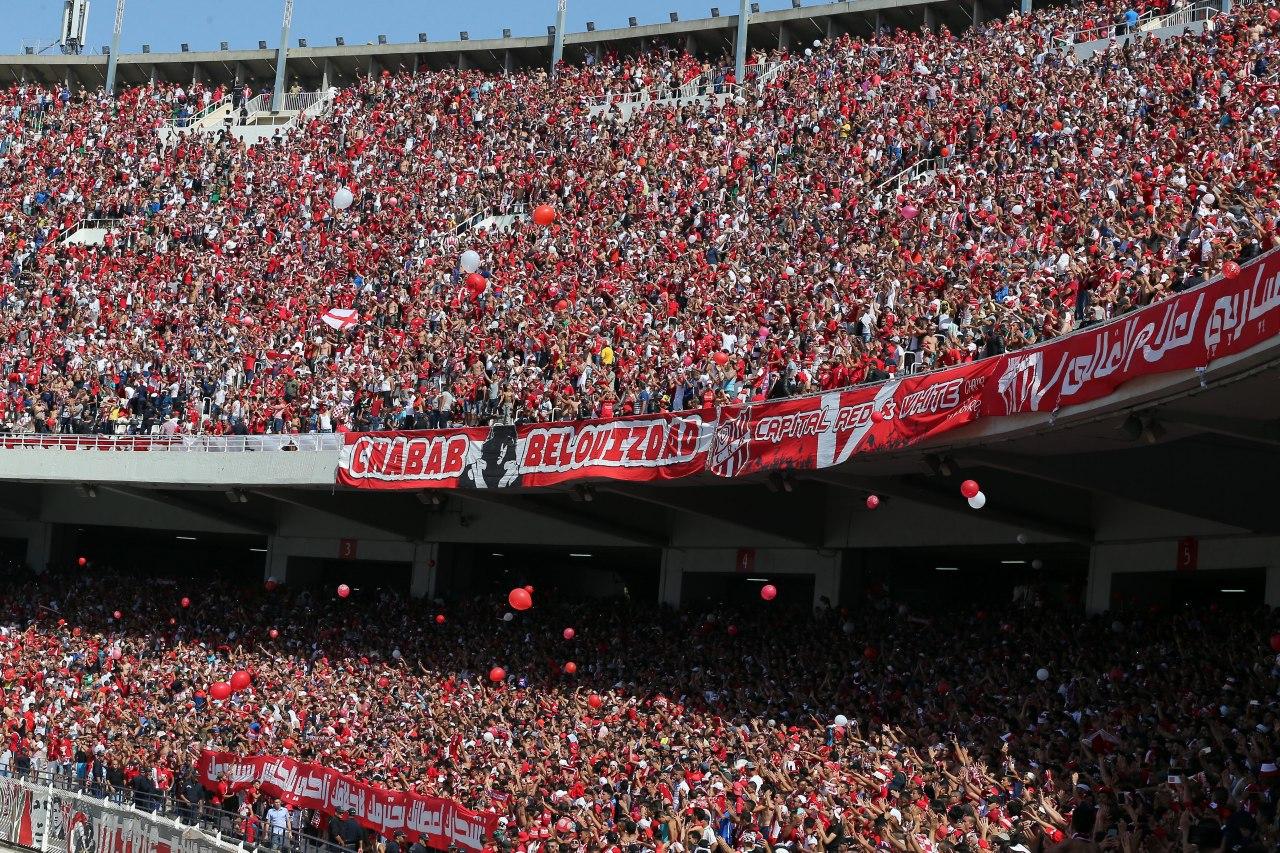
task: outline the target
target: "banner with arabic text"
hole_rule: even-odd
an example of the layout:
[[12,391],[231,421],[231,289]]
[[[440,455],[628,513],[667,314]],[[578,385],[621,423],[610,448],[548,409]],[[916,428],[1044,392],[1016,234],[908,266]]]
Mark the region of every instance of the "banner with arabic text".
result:
[[1216,359],[1246,351],[1280,332],[1280,250],[1249,263],[1233,280],[1223,278],[1104,323],[1037,346],[943,370],[896,379],[882,384],[789,399],[685,412],[594,421],[502,425],[489,428],[346,434],[337,474],[339,484],[360,489],[504,488],[548,486],[576,480],[605,479],[639,482],[678,479],[708,472],[719,477],[740,477],[764,471],[821,469],[841,464],[862,453],[910,447],[980,419],[1052,411],[1104,398],[1126,383],[1144,376],[1206,368]]
[[318,764],[302,762],[286,757],[270,756],[239,757],[225,752],[203,751],[199,763],[200,779],[207,789],[216,789],[220,779],[228,780],[233,791],[245,789],[257,782],[266,794],[278,797],[290,806],[316,809],[331,816],[341,809],[351,809],[354,818],[366,829],[385,837],[402,829],[411,840],[420,840],[428,847],[444,850],[452,844],[478,851],[496,827],[497,814],[473,812],[451,800],[385,789],[363,783]]

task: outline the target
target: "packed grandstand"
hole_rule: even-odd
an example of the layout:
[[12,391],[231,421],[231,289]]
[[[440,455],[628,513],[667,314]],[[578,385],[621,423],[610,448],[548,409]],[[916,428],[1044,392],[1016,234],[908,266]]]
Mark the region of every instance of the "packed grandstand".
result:
[[[13,433],[314,433],[541,422],[669,412],[837,389],[1000,355],[1122,315],[1235,270],[1273,247],[1280,214],[1275,162],[1280,9],[1238,4],[1199,34],[1129,38],[1082,58],[1072,37],[1164,6],[1087,3],[989,20],[963,33],[893,30],[757,55],[744,82],[716,72],[722,61],[663,49],[544,72],[393,71],[335,91],[326,111],[253,146],[226,132],[157,134],[231,92],[169,83],[108,94],[15,83],[0,93],[0,200],[4,229],[0,426]],[[287,586],[144,579],[81,561],[38,576],[15,568],[0,584],[1,774],[163,812],[247,843],[403,853],[427,846],[493,850],[712,853],[1151,851],[1256,851],[1276,846],[1278,633],[1264,611],[1130,609],[1096,618],[1030,598],[973,609],[914,608],[872,589],[851,609],[758,603],[676,611],[641,602],[474,596],[443,602]],[[702,96],[631,112],[591,109],[602,96],[681,85],[711,72]],[[303,776],[326,788],[333,773],[357,815],[307,801]],[[84,220],[112,222],[101,245],[66,241]],[[478,832],[441,830],[438,802]]]
[[[192,132],[159,141],[156,128],[225,92],[166,84],[126,90],[115,101],[99,93],[17,84],[6,89],[3,207],[6,217],[2,423],[11,431],[276,433],[558,420],[687,409],[854,385],[908,371],[963,363],[1062,335],[1186,289],[1270,248],[1280,202],[1273,180],[1275,26],[1269,6],[1242,5],[1201,36],[1137,39],[1079,61],[1070,34],[1123,18],[1124,5],[1089,4],[1012,15],[958,35],[900,30],[754,57],[753,76],[733,96],[602,117],[586,105],[601,94],[682,82],[717,64],[663,51],[546,72],[493,76],[477,71],[388,73],[335,92],[329,111],[258,146]],[[550,228],[519,218],[513,230],[458,227],[476,212],[505,213],[541,203],[557,214]],[[64,242],[84,219],[115,221],[102,246]],[[480,253],[480,274],[471,277],[458,266],[464,250]],[[930,167],[920,181],[889,180],[920,162]],[[332,204],[343,187],[354,195],[346,211]]]
[[3,591],[5,728],[0,774],[45,780],[210,825],[256,844],[404,849],[408,841],[337,812],[281,807],[279,791],[217,769],[266,755],[321,765],[368,785],[448,799],[489,819],[488,850],[714,851],[1025,851],[1089,846],[1109,850],[1261,850],[1274,846],[1277,668],[1273,619],[1255,612],[1130,610],[1088,619],[1034,600],[976,610],[915,611],[872,588],[853,611],[755,606],[668,611],[646,604],[586,603],[531,596],[535,606],[515,614],[500,594],[442,603],[407,600],[385,592],[347,600],[332,591],[246,588],[220,581],[188,591],[172,581],[139,585],[134,577],[89,565],[39,576],[9,575]]

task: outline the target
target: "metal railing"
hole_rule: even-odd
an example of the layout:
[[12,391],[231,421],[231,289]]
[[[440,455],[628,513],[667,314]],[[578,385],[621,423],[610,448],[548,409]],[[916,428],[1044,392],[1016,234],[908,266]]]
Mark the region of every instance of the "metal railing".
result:
[[338,452],[343,447],[343,436],[338,433],[325,433],[242,435],[86,435],[45,433],[41,434],[0,434],[0,450],[47,450],[62,451],[212,453],[278,452]]
[[[295,827],[290,810],[291,824],[286,830],[273,832],[265,819],[265,805],[271,798],[260,801],[259,808],[246,815],[222,809],[205,800],[190,803],[169,791],[143,792],[129,786],[116,786],[101,778],[77,778],[68,772],[48,771],[4,774],[0,779],[8,779],[24,784],[38,793],[61,792],[60,796],[70,795],[124,818],[143,816],[170,825],[187,841],[193,831],[206,847],[237,853],[248,851],[294,851],[298,853],[349,853],[349,849]],[[46,820],[43,827],[37,827],[36,850],[51,851],[56,846],[51,843],[51,832],[58,828],[55,820]],[[298,810],[302,825],[309,827],[312,810]]]
[[124,220],[118,218],[84,218],[78,222],[61,237],[60,241],[63,245],[69,243],[74,235],[84,229],[102,229],[111,231],[119,227]]
[[190,129],[218,110],[223,108],[231,102],[231,96],[226,95],[212,102],[207,106],[187,117],[179,119],[170,119],[164,126],[171,129]]
[[283,98],[281,111],[292,111],[301,112],[306,111],[328,99],[328,91],[317,91],[314,92],[286,93]]
[[1160,29],[1185,25],[1194,22],[1207,20],[1220,12],[1219,0],[1210,0],[1165,14],[1159,14],[1154,11],[1148,12],[1139,17],[1136,24],[1132,26],[1120,21],[1074,31],[1056,40],[1060,47],[1067,48],[1076,45]]

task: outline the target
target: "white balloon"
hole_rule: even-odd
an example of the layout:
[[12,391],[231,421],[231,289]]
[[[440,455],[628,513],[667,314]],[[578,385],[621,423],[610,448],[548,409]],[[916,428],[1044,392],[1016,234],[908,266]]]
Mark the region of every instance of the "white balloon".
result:
[[503,622],[511,622],[514,618],[514,614],[508,611],[503,616]]
[[813,42],[813,47],[816,48],[820,48],[822,43],[820,39],[815,39]]
[[397,660],[401,659],[402,655],[401,651],[399,649],[395,649],[392,653],[393,659]]
[[1049,671],[1045,668],[1039,668],[1036,673],[1037,680],[1044,681],[1049,678]]
[[1026,535],[1021,533],[1016,536],[1016,540],[1018,544],[1025,545],[1028,540]]
[[848,725],[848,720],[846,716],[842,714],[835,715],[834,721],[835,725],[840,726],[844,726]]
[[973,497],[968,499],[969,506],[974,509],[980,509],[984,507],[986,502],[985,494],[980,491]]
[[478,271],[481,260],[479,254],[473,250],[467,250],[461,254],[460,263],[461,269],[468,274]]
[[1023,212],[1023,208],[1021,204],[1016,204],[1011,207],[1011,213],[1015,216],[1020,216]]
[[333,200],[333,206],[338,210],[345,210],[352,206],[354,198],[353,194],[349,188],[343,186],[336,191]]
[[1216,200],[1215,196],[1211,193],[1206,193],[1203,197],[1202,202],[1207,205],[1212,205]]
[[486,743],[490,743],[494,742],[495,738],[492,732],[485,731],[483,735],[483,739]]
[[1033,559],[1031,564],[1033,569],[1039,570],[1043,568],[1043,561],[1039,559]]
[[806,57],[810,57],[814,54],[811,48],[806,48],[804,53]]

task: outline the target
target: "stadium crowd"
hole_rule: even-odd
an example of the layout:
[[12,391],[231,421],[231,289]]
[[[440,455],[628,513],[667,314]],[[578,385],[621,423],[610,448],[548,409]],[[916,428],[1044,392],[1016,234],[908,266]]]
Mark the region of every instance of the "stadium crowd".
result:
[[[186,132],[162,143],[156,128],[228,93],[198,85],[130,88],[117,97],[16,84],[0,93],[0,215],[4,216],[0,421],[10,432],[301,432],[610,416],[786,395],[886,378],[911,366],[949,366],[1068,333],[1216,276],[1226,260],[1244,261],[1270,248],[1280,208],[1275,172],[1277,24],[1269,5],[1239,5],[1202,36],[1124,41],[1081,62],[1068,47],[1073,32],[1163,7],[1094,2],[987,21],[961,34],[897,30],[757,56],[742,88],[711,63],[666,50],[566,67],[557,79],[537,70],[496,77],[477,70],[385,73],[335,91],[328,112],[253,148],[227,135]],[[696,80],[705,72],[729,96],[599,116],[589,107],[598,96]],[[505,213],[549,203],[559,216],[553,226],[467,227],[473,213]],[[116,219],[104,246],[65,244],[82,219]],[[483,280],[469,284],[458,259],[468,248],[481,254]],[[332,308],[357,311],[353,327],[331,329],[321,317]],[[921,162],[931,174],[899,185],[886,180]],[[340,187],[352,188],[356,203],[341,212],[332,203]]]
[[[342,600],[326,590],[252,589],[219,582],[150,581],[93,567],[9,579],[0,590],[3,721],[0,774],[51,774],[93,793],[152,807],[162,794],[187,814],[220,808],[236,814],[234,832],[282,843],[325,833],[347,849],[404,849],[336,818],[283,809],[260,791],[201,787],[192,767],[202,748],[309,759],[381,786],[436,794],[502,815],[488,850],[701,851],[916,851],[1249,851],[1275,848],[1280,661],[1267,643],[1276,618],[1266,611],[1128,609],[1089,619],[1068,605],[990,603],[981,609],[910,610],[875,587],[852,609],[712,606],[675,612],[629,601],[569,602],[539,593],[535,607],[505,622],[503,593],[441,603],[410,601],[381,590]],[[219,702],[205,691],[240,668],[253,673],[252,685]],[[489,680],[493,665],[505,667],[501,683]]]

